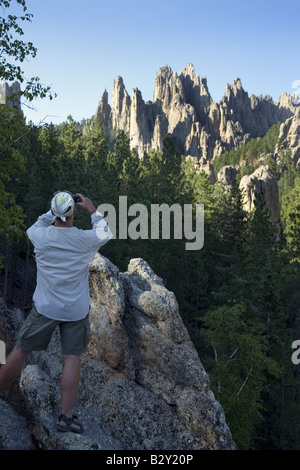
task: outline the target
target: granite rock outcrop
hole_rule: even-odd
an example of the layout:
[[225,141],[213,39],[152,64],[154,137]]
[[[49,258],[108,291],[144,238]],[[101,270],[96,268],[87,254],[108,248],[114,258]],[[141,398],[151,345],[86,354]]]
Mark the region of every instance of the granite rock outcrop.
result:
[[276,226],[280,221],[280,208],[277,182],[271,170],[268,166],[261,166],[250,175],[246,175],[242,177],[239,187],[243,195],[244,209],[249,212],[254,209],[258,198],[261,197],[265,204],[270,216],[271,222]]
[[229,165],[225,165],[218,173],[217,178],[217,182],[220,183],[225,186],[230,186],[232,185],[239,170],[238,166]]
[[[127,272],[122,273],[109,260],[98,253],[90,264],[90,281],[91,303],[90,315],[92,336],[88,352],[82,356],[81,380],[75,411],[86,430],[83,435],[60,433],[54,429],[60,409],[60,376],[62,368],[59,335],[57,330],[53,336],[47,351],[30,354],[19,380],[15,381],[14,388],[4,392],[0,404],[2,419],[0,427],[0,448],[44,449],[109,450],[161,450],[236,449],[221,406],[215,399],[206,373],[180,316],[176,299],[145,261],[139,258],[130,260]],[[0,307],[1,335],[3,331],[7,342],[10,331],[15,338],[15,325],[19,324],[22,315],[19,310],[8,311],[2,301]],[[13,316],[16,320],[10,323]]]
[[280,127],[280,131],[277,145],[275,151],[278,154],[281,150],[291,149],[291,157],[298,167],[300,163],[300,109],[298,109],[295,115],[283,122]]

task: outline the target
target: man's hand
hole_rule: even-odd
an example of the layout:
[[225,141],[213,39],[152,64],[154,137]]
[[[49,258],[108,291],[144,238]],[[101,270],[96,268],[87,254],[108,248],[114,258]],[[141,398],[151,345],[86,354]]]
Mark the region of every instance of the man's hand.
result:
[[91,201],[91,200],[79,193],[77,193],[75,194],[81,197],[81,202],[78,202],[77,205],[78,205],[89,211],[89,213],[92,215],[95,211],[96,213],[96,209],[95,207]]

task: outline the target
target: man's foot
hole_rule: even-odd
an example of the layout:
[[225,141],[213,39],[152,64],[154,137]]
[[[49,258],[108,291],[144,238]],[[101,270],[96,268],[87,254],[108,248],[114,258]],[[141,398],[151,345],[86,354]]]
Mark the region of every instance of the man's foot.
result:
[[58,417],[59,421],[56,428],[58,431],[65,432],[72,432],[76,433],[81,434],[84,432],[83,428],[80,423],[73,421],[78,418],[74,415],[70,418],[62,414]]

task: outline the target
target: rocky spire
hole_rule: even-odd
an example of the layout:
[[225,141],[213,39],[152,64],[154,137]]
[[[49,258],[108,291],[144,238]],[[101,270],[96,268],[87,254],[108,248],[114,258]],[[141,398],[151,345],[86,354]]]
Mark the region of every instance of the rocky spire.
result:
[[111,119],[110,117],[112,127],[115,129],[123,130],[128,133],[130,132],[130,114],[131,100],[125,88],[122,77],[118,76],[114,82],[112,98],[112,106]]
[[135,149],[139,155],[143,156],[145,151],[146,152],[150,150],[151,136],[149,130],[149,126],[147,118],[147,112],[146,105],[143,99],[140,90],[134,89],[132,92],[132,97],[130,111],[130,134],[131,148]]
[[105,89],[102,96],[97,108],[96,113],[96,115],[101,123],[103,123],[106,128],[108,127],[109,120],[111,111],[111,107],[108,103],[108,94],[106,89]]
[[14,107],[20,110],[21,110],[20,97],[18,94],[21,90],[19,82],[15,81],[10,85],[6,82],[2,81],[1,83],[0,81],[0,104],[6,104],[10,106],[10,107]]

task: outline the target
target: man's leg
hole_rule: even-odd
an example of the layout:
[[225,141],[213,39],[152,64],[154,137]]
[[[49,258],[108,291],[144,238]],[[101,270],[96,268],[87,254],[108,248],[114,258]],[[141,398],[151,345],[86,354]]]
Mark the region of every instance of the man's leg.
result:
[[[87,315],[83,319],[76,321],[62,322],[60,325],[60,332],[64,364],[61,382],[62,394],[62,414],[68,418],[72,418],[73,408],[77,395],[80,377],[80,367],[81,355],[87,350],[87,346],[90,339],[90,333],[89,316]],[[82,427],[74,422],[72,425],[73,428],[77,428],[77,432],[83,432]],[[60,419],[61,426],[66,424]]]
[[30,351],[26,351],[21,349],[16,345],[6,359],[6,363],[1,366],[0,371],[0,391],[3,391],[18,375],[20,373],[25,360]]
[[[62,413],[68,418],[72,418],[73,412],[73,408],[77,395],[80,377],[80,355],[69,355],[63,354],[63,369],[61,381],[62,397]],[[65,422],[61,420],[60,424],[65,426]],[[74,422],[71,426],[79,428]]]
[[58,323],[39,314],[34,305],[20,329],[18,336],[16,345],[6,359],[6,364],[3,365],[0,370],[0,391],[2,391],[20,372],[26,358],[31,351],[40,351],[46,349],[50,341],[53,332]]

